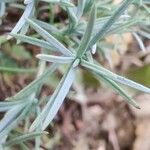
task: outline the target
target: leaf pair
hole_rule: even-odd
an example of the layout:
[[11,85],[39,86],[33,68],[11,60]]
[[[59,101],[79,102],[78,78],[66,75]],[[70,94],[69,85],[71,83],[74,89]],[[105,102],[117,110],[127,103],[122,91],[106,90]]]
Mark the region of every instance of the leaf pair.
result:
[[104,80],[106,84],[108,84],[116,91],[122,96],[125,98],[126,98],[127,102],[131,104],[137,108],[139,108],[139,107],[136,103],[136,102],[131,99],[122,89],[116,82],[123,84],[135,89],[145,92],[150,94],[150,88],[148,88],[142,85],[131,80],[125,78],[121,76],[117,75],[102,67],[94,64],[92,63],[90,63],[84,60],[82,60],[81,63],[81,65],[89,70],[90,70],[94,72]]

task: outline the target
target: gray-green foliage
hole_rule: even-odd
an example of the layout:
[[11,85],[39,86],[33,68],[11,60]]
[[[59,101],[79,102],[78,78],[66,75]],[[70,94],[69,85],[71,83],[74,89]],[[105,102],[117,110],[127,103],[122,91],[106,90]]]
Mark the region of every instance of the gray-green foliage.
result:
[[[150,24],[149,12],[150,10],[148,6],[149,2],[148,0],[124,0],[121,4],[114,6],[111,0],[93,1],[95,0],[78,0],[77,7],[69,0],[24,0],[25,9],[21,17],[9,35],[8,39],[15,37],[18,41],[35,45],[44,49],[47,53],[42,52],[36,56],[39,60],[39,65],[36,79],[15,95],[6,99],[5,101],[0,103],[0,111],[6,113],[0,123],[0,143],[5,147],[16,144],[25,145],[24,141],[30,139],[35,138],[35,147],[39,149],[39,135],[41,135],[43,130],[49,125],[55,116],[68,93],[70,88],[74,81],[77,69],[81,67],[89,71],[97,78],[98,78],[111,88],[117,93],[123,97],[126,102],[137,108],[139,108],[138,104],[126,92],[120,85],[121,84],[131,87],[150,94],[150,89],[123,77],[120,76],[104,68],[93,59],[92,55],[96,52],[97,46],[104,38],[112,34],[121,34],[127,32],[132,32],[134,36],[137,40],[142,50],[145,50],[139,34],[149,39],[150,35],[146,30]],[[35,6],[40,1],[51,4],[52,6],[58,4],[63,10],[67,12],[68,17],[67,24],[64,28],[60,29],[57,28],[54,23],[50,24],[36,19],[36,11]],[[39,96],[40,90],[46,79],[48,77],[63,64],[67,64],[67,69],[52,95],[48,96],[48,101],[44,107],[40,112],[40,98]],[[8,141],[7,140],[11,132],[18,124],[21,120],[25,120],[25,118],[30,118],[32,112],[34,112],[36,117],[32,124],[30,125],[29,132],[33,132]],[[5,8],[6,4],[11,7],[11,4],[17,4],[17,0],[0,0],[0,18],[2,23],[2,17],[5,12]],[[30,27],[39,35],[36,37],[32,35],[28,36],[26,34]],[[81,17],[89,14],[88,21],[85,20]],[[127,11],[130,5],[134,6],[133,11]],[[50,67],[46,67],[45,62],[51,62]],[[58,52],[58,56],[54,55],[53,52]],[[135,26],[141,28],[141,29],[134,28]],[[102,16],[100,12],[103,12]]]

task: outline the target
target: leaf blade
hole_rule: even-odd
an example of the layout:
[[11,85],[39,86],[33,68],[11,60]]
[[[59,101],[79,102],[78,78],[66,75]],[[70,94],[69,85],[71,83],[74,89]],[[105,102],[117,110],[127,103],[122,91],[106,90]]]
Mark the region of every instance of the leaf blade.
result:
[[144,86],[140,84],[130,80],[121,76],[117,75],[106,69],[102,67],[88,62],[84,60],[82,60],[81,63],[82,66],[87,68],[88,69],[93,70],[93,71],[98,73],[104,76],[108,77],[108,78],[120,83],[128,86],[138,90],[142,91],[146,93],[150,93],[150,88]]
[[56,39],[45,30],[42,28],[37,24],[30,19],[27,19],[27,21],[30,25],[32,27],[46,40],[50,43],[48,44],[50,44],[58,50],[65,55],[70,56],[74,55],[63,45]]
[[135,102],[137,101],[135,101],[124,91],[122,87],[121,87],[114,81],[110,79],[108,79],[102,75],[97,75],[100,76],[101,79],[109,86],[116,92],[125,99],[123,100],[125,101],[129,104],[138,109],[140,109],[139,105]]
[[88,46],[88,44],[90,40],[94,26],[95,21],[96,17],[96,9],[95,4],[94,4],[91,10],[90,18],[89,19],[86,30],[84,34],[78,49],[77,52],[77,57],[80,58],[82,57],[86,50]]
[[88,49],[89,48],[95,44],[98,40],[102,39],[107,32],[114,23],[124,12],[128,7],[134,0],[125,0],[117,10],[110,18],[102,27],[98,32],[91,40],[88,45]]
[[31,37],[25,35],[19,34],[10,33],[10,35],[23,42],[28,43],[33,45],[38,46],[42,48],[45,48],[49,50],[50,48],[52,51],[56,51],[54,49],[54,47],[53,47],[46,41]]
[[28,133],[21,136],[14,137],[14,138],[10,140],[5,143],[4,144],[5,147],[14,145],[19,144],[23,142],[34,138],[38,136],[40,136],[45,132],[35,132],[31,133]]
[[46,61],[51,62],[55,63],[53,62],[58,63],[64,64],[67,63],[71,63],[74,59],[74,57],[70,57],[60,56],[49,55],[43,54],[39,54],[35,56],[38,57],[36,58]]
[[[57,103],[55,103],[55,98],[56,98],[60,97],[60,94],[62,94],[62,88],[64,91],[64,87],[66,88],[64,92],[63,90],[63,97],[60,98],[61,103],[60,101],[59,105],[60,103],[60,106],[63,101],[65,96],[68,92],[71,85],[74,79],[75,75],[75,69],[76,68],[72,67],[73,63],[69,68],[67,72],[63,77],[55,90],[53,94],[50,98],[50,99],[42,111],[39,115],[34,121],[30,127],[30,129],[28,130],[32,131],[34,130],[40,125],[44,122],[44,126],[41,128],[44,130],[48,124],[48,122],[52,122],[51,121],[56,113],[57,113],[58,109],[58,106],[55,110],[52,116],[49,117],[45,120],[47,121],[44,121],[47,115],[52,113],[53,112],[49,109],[53,106],[53,109]],[[70,67],[71,69],[69,72]],[[66,77],[67,79],[65,82]],[[61,91],[61,93],[58,92]],[[70,77],[71,75],[71,79]],[[67,83],[67,87],[66,85]]]

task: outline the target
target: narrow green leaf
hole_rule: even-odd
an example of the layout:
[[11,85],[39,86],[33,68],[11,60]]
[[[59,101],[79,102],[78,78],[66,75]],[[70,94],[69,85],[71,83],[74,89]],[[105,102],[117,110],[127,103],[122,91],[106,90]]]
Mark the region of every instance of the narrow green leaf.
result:
[[[20,32],[20,34],[24,35],[28,32],[29,28],[29,24],[25,22],[25,23],[21,29]],[[19,42],[21,41],[17,40],[17,44],[21,43]]]
[[17,101],[6,101],[0,102],[0,107],[10,106],[17,105],[23,103],[25,103],[25,100],[19,100]]
[[8,141],[3,145],[6,146],[10,146],[14,145],[19,144],[28,140],[34,139],[35,137],[40,136],[45,132],[34,132],[32,133],[28,133],[21,136],[14,137],[14,138]]
[[97,73],[104,76],[110,78],[108,79],[112,79],[112,80],[120,83],[131,87],[138,90],[148,93],[150,93],[150,88],[144,86],[140,84],[128,79],[121,76],[117,75],[106,69],[102,67],[88,62],[84,60],[82,60],[81,63],[82,66],[87,68],[88,69],[92,70]]
[[14,108],[10,109],[4,116],[0,122],[0,132],[4,130],[14,119],[15,121],[15,118],[19,115],[22,110],[24,106],[24,104],[22,104],[14,106]]
[[43,54],[40,54],[36,55],[36,57],[42,60],[50,62],[60,63],[65,64],[66,63],[70,63],[76,58],[72,57],[58,56],[49,55]]
[[51,97],[50,101],[52,102],[53,101],[53,104],[51,106],[47,116],[46,117],[43,123],[42,128],[44,130],[45,130],[47,126],[48,126],[55,116],[63,102],[65,98],[68,93],[71,86],[74,80],[75,76],[75,68],[72,66],[71,66],[65,75],[63,79],[63,82],[60,88],[57,93],[54,93],[54,95],[53,99]]
[[5,112],[11,109],[13,106],[2,106],[4,107],[0,107],[0,112]]
[[9,110],[15,106],[25,103],[27,103],[27,100],[23,99],[22,100],[12,101],[6,101],[0,102],[0,112],[4,112]]
[[33,81],[23,89],[14,96],[7,99],[9,100],[13,99],[11,100],[17,99],[15,100],[21,99],[26,97],[26,95],[29,95],[32,91],[34,88],[35,88],[42,82],[46,79],[46,77],[53,73],[57,68],[58,65],[57,64],[53,64],[50,68],[46,70],[43,74]]
[[28,4],[34,2],[34,0],[24,0],[24,4]]
[[34,121],[31,126],[30,129],[30,131],[32,131],[36,129],[39,125],[43,125],[42,126],[43,131],[52,120],[56,114],[62,103],[70,88],[75,77],[75,70],[77,70],[73,67],[71,66],[73,65],[72,63],[68,70],[66,74],[64,75],[59,84],[55,90],[53,94],[50,98],[50,99],[42,111]]
[[85,7],[86,1],[87,0],[78,0],[77,14],[77,15],[79,19],[82,15]]
[[73,8],[70,8],[66,7],[67,12],[69,20],[69,25],[67,31],[67,33],[70,33],[74,30],[78,23],[78,19]]
[[94,4],[91,10],[90,18],[89,19],[86,30],[82,39],[79,47],[77,53],[77,57],[80,58],[82,57],[86,50],[91,37],[94,26],[95,21],[96,17],[96,9],[95,4]]
[[11,33],[10,35],[23,42],[28,43],[33,45],[38,46],[42,48],[45,48],[52,51],[55,51],[55,48],[50,44],[46,41],[35,38],[20,34],[15,34]]
[[17,23],[11,32],[12,33],[17,33],[19,30],[20,32],[20,30],[24,25],[26,21],[26,20],[31,14],[34,7],[34,2],[30,3],[27,5],[25,10],[19,21]]
[[126,102],[138,109],[140,109],[140,108],[136,102],[121,88],[123,87],[120,87],[117,83],[110,79],[109,79],[102,75],[96,74],[96,76],[99,76],[102,81],[103,79],[104,83],[105,83],[109,86],[116,92],[121,96],[123,97]]
[[14,120],[11,120],[13,121],[9,123],[7,127],[0,132],[0,143],[1,145],[4,141],[3,140],[12,129],[16,126],[18,122],[24,118],[26,114],[30,111],[31,105],[32,104],[28,104],[28,106],[27,104],[25,108],[24,106],[24,109],[19,113],[18,117]]
[[142,40],[137,33],[134,32],[133,35],[137,41],[140,47],[143,52],[146,52],[146,49]]
[[88,48],[87,49],[94,45],[98,40],[102,39],[107,32],[118,18],[122,15],[131,3],[135,1],[133,0],[124,0],[120,7],[118,8],[112,16],[102,27],[95,35],[91,40],[88,45]]
[[32,21],[33,21],[41,27],[51,33],[55,34],[56,35],[60,35],[61,33],[61,31],[59,30],[54,26],[49,23],[44,22],[40,20],[33,18],[32,17]]
[[137,26],[138,24],[139,26],[141,22],[141,18],[132,18],[126,21],[121,21],[123,22],[116,24],[115,22],[114,24],[107,33],[107,35],[113,34],[127,32],[125,31],[131,30],[132,27],[136,25]]
[[139,32],[138,30],[138,34],[139,34],[144,37],[150,40],[150,33],[148,33],[144,31],[140,30]]
[[33,29],[35,29],[43,38],[49,42],[50,45],[51,43],[51,46],[55,48],[57,50],[58,50],[65,55],[70,56],[74,55],[68,50],[68,49],[63,46],[65,45],[63,45],[56,39],[46,31],[43,29],[38,25],[36,23],[29,19],[27,19],[27,20],[31,27],[32,25]]

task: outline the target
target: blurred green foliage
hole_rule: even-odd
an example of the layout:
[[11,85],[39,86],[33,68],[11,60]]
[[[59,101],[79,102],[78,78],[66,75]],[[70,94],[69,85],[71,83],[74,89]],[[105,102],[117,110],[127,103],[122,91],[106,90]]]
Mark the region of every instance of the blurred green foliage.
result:
[[128,78],[140,83],[141,84],[146,85],[144,86],[150,87],[150,64],[146,64],[148,65],[145,65],[142,67],[134,69],[127,71],[126,76],[127,78],[128,76]]

